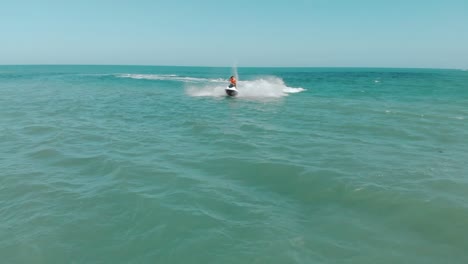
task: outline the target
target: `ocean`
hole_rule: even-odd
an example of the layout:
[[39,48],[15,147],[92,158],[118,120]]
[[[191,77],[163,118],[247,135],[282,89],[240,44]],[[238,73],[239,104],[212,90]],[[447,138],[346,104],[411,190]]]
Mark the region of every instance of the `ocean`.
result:
[[[2,263],[346,263],[452,263],[468,264],[468,70],[350,68],[241,68],[118,66],[65,66],[0,66],[0,258]],[[224,96],[230,75],[237,75],[239,95],[233,98]]]

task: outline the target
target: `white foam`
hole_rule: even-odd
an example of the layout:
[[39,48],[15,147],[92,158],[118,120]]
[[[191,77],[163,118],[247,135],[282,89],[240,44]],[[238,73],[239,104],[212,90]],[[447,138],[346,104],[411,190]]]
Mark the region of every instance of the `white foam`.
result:
[[[115,76],[119,78],[125,78],[149,80],[180,81],[181,82],[186,83],[186,93],[191,96],[212,96],[216,97],[225,95],[224,89],[228,86],[229,82],[227,79],[201,78],[180,76],[173,74],[116,74]],[[290,87],[286,86],[283,80],[275,76],[267,76],[258,79],[243,81],[238,81],[238,87],[239,93],[238,97],[281,97],[286,96],[290,93],[297,93],[305,91],[305,89],[298,87]]]
[[303,88],[297,88],[287,87],[282,90],[286,93],[297,93],[307,90]]
[[[266,98],[265,97],[275,98],[287,96],[290,93],[298,93],[306,90],[302,88],[287,87],[281,78],[270,76],[272,77],[265,77],[253,80],[243,81],[238,81],[238,89],[239,93],[236,97]],[[189,85],[186,89],[186,93],[191,96],[211,96],[216,97],[221,96],[225,96],[225,91],[223,90],[227,87],[228,81],[226,80],[221,84],[216,83],[208,84],[204,84],[203,86]]]
[[140,79],[149,80],[163,80],[174,81],[189,82],[193,83],[202,82],[225,82],[225,80],[221,79],[210,79],[204,78],[188,77],[184,77],[173,74],[118,74],[117,77],[122,78]]
[[186,88],[186,93],[191,96],[200,97],[219,97],[227,95],[223,89],[227,87],[221,86],[210,86],[196,87],[190,86]]

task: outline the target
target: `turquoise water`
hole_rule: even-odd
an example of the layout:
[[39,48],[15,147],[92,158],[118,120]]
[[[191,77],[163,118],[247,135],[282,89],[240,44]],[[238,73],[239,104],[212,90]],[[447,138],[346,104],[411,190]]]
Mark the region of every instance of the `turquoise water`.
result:
[[[398,69],[238,68],[103,66],[0,66],[0,246],[0,258],[5,263],[468,263],[468,72],[460,70]],[[234,98],[224,97],[228,76],[238,71],[240,96]]]

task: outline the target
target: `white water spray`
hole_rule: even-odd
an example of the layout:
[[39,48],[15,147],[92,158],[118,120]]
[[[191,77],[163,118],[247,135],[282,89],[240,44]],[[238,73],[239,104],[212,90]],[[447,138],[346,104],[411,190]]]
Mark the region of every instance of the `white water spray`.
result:
[[[304,91],[305,89],[286,86],[282,79],[274,76],[266,76],[258,79],[242,81],[238,81],[238,87],[239,93],[236,97],[255,98],[277,98],[286,96],[290,93],[298,93]],[[226,87],[226,83],[206,83],[202,86],[188,85],[186,89],[187,94],[191,96],[210,96],[217,97],[226,95],[224,90]]]
[[[142,79],[151,80],[160,81],[158,80],[183,82],[185,85],[185,93],[191,96],[206,97],[219,97],[226,96],[225,89],[229,85],[229,80],[220,78],[216,79],[210,78],[200,78],[180,76],[171,74],[167,75],[147,74],[118,74],[115,76],[121,78]],[[281,78],[274,76],[264,76],[250,80],[238,81],[238,87],[239,93],[236,97],[245,98],[277,98],[286,96],[292,93],[298,93],[306,90],[299,87],[288,87]],[[232,67],[233,75],[237,77],[237,67]]]
[[239,81],[239,78],[237,68],[237,64],[233,64],[235,65],[232,67],[232,75],[235,76],[236,80]]

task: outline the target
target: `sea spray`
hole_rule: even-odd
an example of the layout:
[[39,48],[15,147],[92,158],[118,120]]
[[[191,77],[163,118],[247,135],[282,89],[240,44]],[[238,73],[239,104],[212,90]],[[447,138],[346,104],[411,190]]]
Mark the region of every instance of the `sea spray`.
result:
[[233,64],[235,65],[232,67],[232,75],[235,76],[236,80],[239,81],[239,77],[237,69],[237,64]]
[[[238,87],[239,93],[237,97],[264,98],[277,98],[286,96],[290,93],[296,93],[304,91],[306,89],[300,88],[288,87],[281,78],[273,76],[266,76],[258,79],[242,81],[238,81]],[[186,93],[191,96],[211,96],[216,97],[225,95],[224,88],[225,90],[225,84],[211,82],[210,83],[206,83],[201,86],[200,85],[188,84],[186,89]]]
[[[229,81],[224,78],[205,78],[182,76],[174,74],[117,74],[116,77],[121,78],[127,78],[144,80],[163,81],[172,81],[185,83],[186,93],[191,96],[212,96],[216,97],[225,95],[224,89],[227,87]],[[298,93],[306,90],[299,87],[289,87],[285,84],[283,79],[276,76],[262,76],[251,80],[239,81],[237,69],[234,65],[232,69],[232,73],[237,79],[239,93],[238,97],[253,97],[257,98],[270,97],[283,97],[290,93]]]

